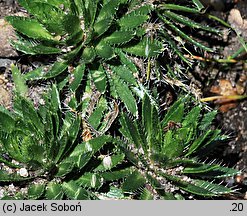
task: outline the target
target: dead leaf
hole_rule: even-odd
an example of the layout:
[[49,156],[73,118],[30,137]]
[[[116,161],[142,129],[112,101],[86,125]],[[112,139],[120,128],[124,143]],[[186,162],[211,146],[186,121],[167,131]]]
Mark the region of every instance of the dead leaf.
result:
[[[211,93],[215,93],[215,94],[223,96],[227,96],[240,95],[238,92],[237,88],[232,86],[231,82],[229,80],[221,79],[220,81],[219,79],[219,84],[216,86],[212,86],[210,90]],[[215,103],[220,105],[219,110],[222,112],[226,112],[230,109],[235,108],[238,104],[236,99],[231,99],[225,98],[223,99],[219,99],[215,101]]]

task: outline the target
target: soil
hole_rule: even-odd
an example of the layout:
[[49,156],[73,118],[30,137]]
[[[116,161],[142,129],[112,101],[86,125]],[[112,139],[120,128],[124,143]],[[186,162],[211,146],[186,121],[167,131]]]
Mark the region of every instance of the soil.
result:
[[[223,148],[223,154],[222,149],[217,154],[222,154],[221,158],[227,166],[234,166],[238,169],[243,171],[241,176],[236,178],[235,181],[241,184],[243,190],[243,194],[246,193],[247,187],[247,117],[247,100],[235,102],[233,108],[219,113],[217,117],[217,125],[227,134],[232,138],[226,144]],[[247,94],[247,76],[246,53],[241,55],[237,58],[237,62],[230,64],[207,63],[203,62],[203,66],[198,67],[194,72],[195,76],[200,78],[201,89],[204,89],[203,92],[204,97],[213,96],[212,92],[212,86],[217,86],[222,80],[227,81],[231,84],[233,89],[238,88],[241,84],[241,94]],[[231,24],[231,25],[239,35],[233,32],[227,35],[224,42],[225,46],[221,47],[223,51],[222,59],[226,59],[242,46],[241,39],[247,42],[247,0],[242,1],[236,1],[237,3],[232,5],[225,10],[220,12],[218,11],[210,11],[212,13]],[[220,108],[220,104],[208,104],[215,108]]]
[[[231,136],[231,139],[219,150],[223,163],[230,166],[234,166],[238,169],[243,170],[242,175],[228,181],[230,182],[239,184],[242,188],[241,194],[238,198],[243,198],[247,199],[246,193],[247,189],[247,104],[247,100],[235,102],[235,107],[230,109],[225,112],[217,114],[217,127],[222,128],[223,132]],[[11,104],[11,97],[12,85],[10,73],[10,65],[13,63],[18,63],[21,57],[16,51],[12,49],[7,40],[14,35],[11,29],[2,19],[7,15],[12,15],[18,13],[24,13],[18,5],[15,0],[0,0],[0,84],[0,104],[10,108]],[[247,77],[247,63],[243,61],[247,59],[246,54],[241,56],[235,63],[229,64],[221,64],[213,62],[200,62],[203,64],[196,67],[193,72],[194,80],[199,84],[203,97],[212,96],[212,92],[209,92],[213,85],[218,85],[220,80],[229,80],[233,88],[236,88],[242,78],[243,79],[241,83],[242,87],[242,94],[247,94],[246,81],[245,77]],[[205,1],[203,2],[207,4],[210,2],[218,2],[219,5],[209,5],[208,10],[224,20],[229,22],[243,39],[247,42],[247,1],[234,1],[235,3],[226,0],[216,1]],[[242,46],[239,37],[233,32],[230,33],[225,35],[223,43],[215,46],[223,51],[222,59],[226,59]],[[32,90],[32,98],[36,98],[37,103],[40,93],[45,90],[43,87],[39,87],[37,91]],[[214,108],[218,108],[219,105],[212,103],[208,105]],[[31,88],[35,90],[35,86]]]

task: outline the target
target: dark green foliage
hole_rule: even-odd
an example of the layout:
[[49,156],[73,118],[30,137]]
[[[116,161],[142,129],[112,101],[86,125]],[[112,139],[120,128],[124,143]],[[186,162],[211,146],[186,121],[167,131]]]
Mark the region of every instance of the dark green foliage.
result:
[[[187,44],[191,44],[197,49],[199,48],[205,51],[210,52],[215,52],[212,48],[208,47],[202,43],[197,41],[192,35],[188,35],[188,33],[183,30],[184,27],[188,27],[192,29],[203,31],[211,33],[218,35],[222,35],[221,31],[210,26],[200,24],[192,19],[190,18],[194,15],[201,15],[206,12],[204,6],[198,1],[192,1],[191,5],[183,5],[182,0],[180,4],[178,3],[173,3],[173,1],[167,1],[167,3],[160,3],[157,7],[156,11],[161,23],[163,23],[163,27],[162,27],[157,30],[160,34],[160,37],[165,45],[167,43],[170,47],[177,55],[183,61],[190,65],[191,64],[189,59],[185,57],[185,54],[191,55],[191,52],[188,52],[188,48]],[[172,34],[168,32],[172,30]]]
[[[92,63],[95,59],[104,61],[112,58],[116,56],[115,48],[119,47],[123,48],[127,46],[130,53],[134,53],[131,49],[133,41],[135,44],[142,35],[137,35],[138,29],[146,22],[149,17],[149,13],[152,9],[152,5],[138,6],[132,5],[132,1],[117,1],[113,0],[109,1],[74,1],[70,0],[65,3],[59,2],[56,3],[43,0],[36,1],[26,0],[20,0],[19,2],[29,13],[33,15],[33,18],[6,16],[7,21],[20,33],[18,41],[13,41],[12,44],[15,48],[27,54],[43,54],[62,53],[61,58],[65,60],[68,65],[73,62],[77,55],[80,59],[80,63]],[[149,44],[150,48],[149,56],[157,55],[160,47]],[[45,77],[48,78],[60,74],[57,72]],[[138,49],[145,49],[145,46]],[[138,52],[141,54],[141,50]]]
[[[160,68],[153,68],[154,62],[167,53],[166,46],[170,55],[174,52],[184,63],[192,64],[184,54],[191,53],[192,47],[201,49],[208,52],[214,52],[211,48],[198,41],[186,32],[186,28],[220,34],[218,30],[194,21],[193,15],[199,16],[205,12],[200,0],[193,0],[185,6],[182,1],[159,1],[125,0],[19,0],[20,5],[28,11],[30,17],[18,17],[10,16],[5,19],[16,29],[18,40],[11,42],[14,47],[25,54],[34,55],[45,55],[56,58],[53,64],[39,67],[22,75],[16,66],[12,66],[12,74],[15,87],[15,95],[11,112],[0,106],[0,162],[14,172],[9,173],[7,169],[0,170],[0,184],[20,183],[29,189],[26,194],[17,193],[13,196],[6,195],[3,199],[138,199],[146,200],[157,199],[186,199],[190,194],[205,197],[219,196],[231,193],[231,189],[220,184],[218,180],[238,174],[237,170],[206,162],[200,153],[205,152],[223,138],[220,130],[209,128],[217,112],[205,113],[203,107],[187,97],[179,97],[164,115],[160,115],[157,103],[150,92],[159,79],[149,75],[154,69],[160,72]],[[52,84],[50,89],[43,97],[45,103],[37,108],[27,99],[28,89],[26,83],[35,80],[56,78],[57,84]],[[143,77],[143,69],[146,76],[147,84]],[[66,98],[60,98],[62,92]],[[138,63],[144,64],[144,69]]]
[[[53,199],[61,199],[66,196],[70,199],[91,199],[94,197],[90,188],[100,188],[104,182],[104,178],[99,174],[88,173],[75,174],[80,170],[82,170],[100,149],[106,144],[111,142],[111,137],[103,135],[78,144],[79,134],[82,120],[80,116],[70,112],[63,113],[61,109],[61,104],[59,94],[55,85],[53,85],[50,91],[44,97],[45,105],[35,109],[32,102],[17,93],[14,99],[14,104],[13,113],[0,106],[0,115],[1,119],[0,130],[0,144],[1,148],[0,155],[0,161],[13,170],[13,175],[4,170],[0,171],[0,182],[4,183],[11,182],[13,183],[18,182],[27,181],[28,192],[20,199],[38,199],[42,198]],[[124,156],[119,153],[110,165],[104,170],[102,166],[95,167],[95,172],[99,171],[103,174],[107,170],[109,170],[123,160]],[[18,87],[18,81],[16,84],[17,89],[25,85],[23,83]],[[69,180],[73,175],[76,181]],[[39,184],[32,184],[37,181]],[[9,159],[6,159],[6,154]],[[108,173],[105,173],[106,178]],[[65,177],[70,175],[70,178]]]
[[218,130],[211,130],[203,125],[209,125],[215,115],[215,112],[211,113],[202,114],[202,108],[200,105],[196,106],[189,112],[184,109],[190,98],[178,99],[162,119],[158,114],[157,107],[152,103],[147,95],[145,95],[142,104],[142,115],[141,119],[137,120],[130,119],[129,115],[123,114],[121,117],[121,133],[125,138],[125,142],[118,140],[119,144],[126,156],[133,164],[135,171],[130,175],[126,179],[122,186],[124,192],[139,194],[139,199],[148,199],[157,196],[163,199],[171,199],[163,193],[179,193],[179,188],[189,193],[204,196],[219,196],[225,194],[231,193],[231,189],[221,185],[211,182],[211,180],[218,178],[222,178],[236,175],[239,171],[224,167],[217,164],[201,162],[199,157],[196,157],[197,150],[209,145],[215,141],[222,139]]

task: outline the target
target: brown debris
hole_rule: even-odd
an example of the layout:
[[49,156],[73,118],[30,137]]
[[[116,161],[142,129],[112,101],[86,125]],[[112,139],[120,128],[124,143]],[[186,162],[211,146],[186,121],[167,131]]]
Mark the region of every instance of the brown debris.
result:
[[2,73],[0,76],[0,105],[5,107],[8,108],[9,108],[11,104],[11,100],[12,98],[11,94],[8,89],[6,85],[8,82],[8,81],[4,76]]
[[[239,80],[236,85],[236,87],[233,87],[233,86],[229,80],[223,79],[219,80],[219,84],[211,87],[210,92],[218,95],[225,96],[229,96],[240,95],[244,93],[244,86],[243,84],[246,80],[246,76],[242,76]],[[215,103],[220,105],[219,110],[222,112],[227,112],[229,109],[234,108],[238,105],[237,101],[236,99],[226,98],[222,98],[217,100],[216,99]]]

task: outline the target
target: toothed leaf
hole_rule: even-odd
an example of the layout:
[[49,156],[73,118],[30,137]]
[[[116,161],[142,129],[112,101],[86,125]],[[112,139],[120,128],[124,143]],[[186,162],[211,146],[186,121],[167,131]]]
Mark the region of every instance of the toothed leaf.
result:
[[142,15],[130,14],[132,15],[127,15],[123,17],[119,20],[119,24],[121,28],[129,29],[133,29],[139,26],[145,22],[149,17],[148,15]]
[[43,194],[45,189],[45,184],[31,184],[33,185],[29,186],[28,191],[28,198],[32,200],[40,198]]
[[101,187],[103,182],[102,183],[101,177],[100,175],[91,173],[87,173],[85,174],[78,179],[77,178],[76,183],[80,186],[81,186],[85,188],[95,188],[97,189]]
[[150,39],[146,38],[145,37],[142,41],[135,45],[122,49],[128,53],[139,56],[146,57],[154,57],[160,54],[162,48],[162,44],[158,41],[155,40],[151,41]]
[[130,31],[123,31],[119,30],[121,31],[116,31],[109,36],[105,38],[104,37],[104,41],[105,41],[110,44],[112,45],[115,44],[121,44],[129,42],[134,36],[134,32]]
[[137,171],[134,172],[130,175],[127,177],[122,186],[123,191],[126,192],[135,192],[145,185],[146,181],[144,177]]
[[66,195],[69,199],[76,200],[87,200],[89,199],[89,195],[87,191],[75,183],[75,181],[70,181],[68,182],[64,182],[62,185],[63,190]]
[[49,40],[54,40],[53,36],[40,24],[37,20],[24,17],[20,17],[8,16],[10,17],[6,17],[6,20],[19,32],[29,37],[34,39]]
[[98,70],[94,70],[94,72],[92,69],[91,73],[93,80],[97,89],[102,93],[104,93],[106,89],[106,76],[104,71],[102,70],[103,71]]
[[61,200],[63,198],[64,194],[62,190],[62,186],[60,184],[53,182],[49,182],[47,186],[46,193],[46,198],[49,200]]

